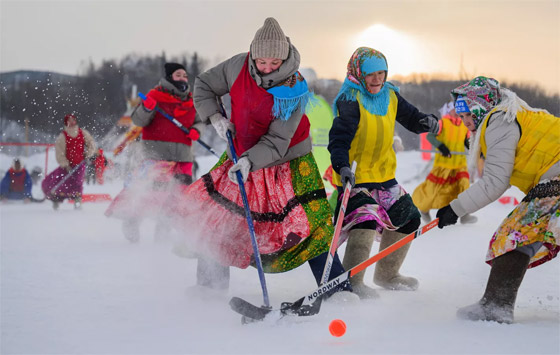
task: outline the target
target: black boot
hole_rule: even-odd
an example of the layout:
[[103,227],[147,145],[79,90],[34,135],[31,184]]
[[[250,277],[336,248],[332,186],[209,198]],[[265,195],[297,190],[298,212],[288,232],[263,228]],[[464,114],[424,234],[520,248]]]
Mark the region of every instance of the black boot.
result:
[[501,323],[513,323],[513,312],[517,294],[529,263],[530,257],[523,253],[514,250],[494,259],[485,292],[481,300],[475,304],[461,308],[457,312],[457,316],[464,319],[494,321]]
[[[337,297],[332,297],[342,302],[352,301],[354,297],[357,298],[353,293],[352,286],[348,280],[345,280],[340,286],[325,293],[324,299],[327,299],[336,294],[337,294]],[[308,260],[309,265],[319,287],[321,283],[321,280],[328,254],[328,252],[326,252],[312,259]],[[332,263],[328,280],[329,281],[345,272],[345,271],[339,258],[338,253],[335,253]]]

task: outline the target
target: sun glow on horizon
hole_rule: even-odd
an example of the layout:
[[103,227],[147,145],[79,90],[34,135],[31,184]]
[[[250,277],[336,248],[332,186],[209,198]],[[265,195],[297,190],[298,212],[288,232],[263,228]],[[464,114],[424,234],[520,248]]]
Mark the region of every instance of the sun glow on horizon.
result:
[[398,75],[405,76],[417,72],[422,72],[424,63],[422,54],[424,52],[420,43],[411,36],[392,29],[382,24],[375,24],[362,31],[356,38],[355,42],[356,48],[362,46],[373,48],[383,53],[387,59],[389,71],[388,74],[390,78],[393,75]]

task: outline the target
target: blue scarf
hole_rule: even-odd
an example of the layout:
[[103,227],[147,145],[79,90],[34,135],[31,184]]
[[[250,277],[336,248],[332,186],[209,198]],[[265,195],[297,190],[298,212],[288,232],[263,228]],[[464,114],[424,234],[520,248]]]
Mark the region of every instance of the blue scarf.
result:
[[360,94],[360,102],[367,111],[372,114],[382,116],[386,115],[388,109],[390,97],[390,91],[399,92],[399,88],[390,82],[385,82],[380,92],[376,94],[372,94],[361,85],[354,83],[347,78],[346,78],[333,103],[333,112],[338,116],[338,110],[336,106],[337,100],[340,98],[347,101],[357,101],[358,94]]
[[308,103],[314,104],[313,103],[315,99],[313,93],[309,90],[306,82],[302,75],[298,71],[280,85],[268,89],[267,92],[273,95],[274,103],[272,110],[273,117],[286,121],[289,119],[295,110],[300,109],[303,114]]

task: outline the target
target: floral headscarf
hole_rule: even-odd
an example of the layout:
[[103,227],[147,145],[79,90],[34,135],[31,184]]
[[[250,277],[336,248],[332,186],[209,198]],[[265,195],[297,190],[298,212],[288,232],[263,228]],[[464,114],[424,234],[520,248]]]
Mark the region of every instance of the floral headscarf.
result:
[[451,95],[455,102],[460,94],[466,102],[470,111],[474,116],[473,120],[477,129],[483,120],[490,111],[501,102],[502,98],[501,88],[498,81],[492,78],[488,78],[483,76],[479,76],[464,84],[452,90]]
[[374,49],[366,47],[359,47],[353,54],[350,59],[347,66],[347,76],[337,96],[334,101],[333,108],[334,112],[337,112],[336,102],[340,98],[350,101],[356,101],[358,93],[360,94],[360,101],[366,110],[372,114],[384,116],[387,112],[389,101],[389,89],[398,92],[400,90],[390,82],[385,82],[379,93],[375,94],[371,94],[367,89],[365,78],[368,74],[383,70],[386,72],[385,80],[387,77],[388,67],[386,58],[382,53]]

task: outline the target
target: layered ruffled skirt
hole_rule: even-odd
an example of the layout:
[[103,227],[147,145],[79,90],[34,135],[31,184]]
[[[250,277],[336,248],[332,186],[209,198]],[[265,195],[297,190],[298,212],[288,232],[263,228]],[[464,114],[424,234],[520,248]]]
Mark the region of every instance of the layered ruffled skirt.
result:
[[[59,167],[46,176],[42,183],[42,189],[46,198],[53,201],[60,202],[67,198],[71,199],[81,197],[83,190],[83,183],[85,176],[86,164],[78,165],[78,168],[71,173],[61,167]],[[67,179],[54,191],[52,191],[63,179]]]
[[462,192],[469,188],[469,175],[466,169],[451,169],[435,166],[431,171],[424,182],[417,186],[412,195],[413,201],[420,211],[428,212],[431,209],[438,209],[447,205],[453,200]]
[[507,217],[498,228],[491,239],[486,259],[490,265],[493,259],[517,248],[536,243],[540,243],[540,247],[530,261],[529,268],[542,264],[554,258],[560,250],[558,242],[560,238],[560,176],[545,182],[541,183],[532,188],[522,201]]
[[[271,273],[288,271],[327,251],[333,234],[332,215],[326,196],[322,180],[313,156],[309,154],[283,164],[250,172],[245,187],[258,246],[260,252],[264,270]],[[245,268],[254,263],[253,251],[248,224],[239,187],[229,179],[227,173],[234,163],[224,154],[211,171],[192,184],[183,194],[175,199],[174,213],[183,217],[174,221],[179,229],[185,230],[185,241],[194,251],[223,265]]]
[[123,189],[112,201],[105,213],[106,216],[124,219],[135,219],[152,218],[158,220],[180,218],[183,216],[176,215],[174,206],[178,197],[187,189],[187,185],[180,182],[176,179],[177,176],[186,175],[190,175],[192,168],[192,163],[188,162],[159,161],[155,160],[144,160],[137,169],[128,176]]

